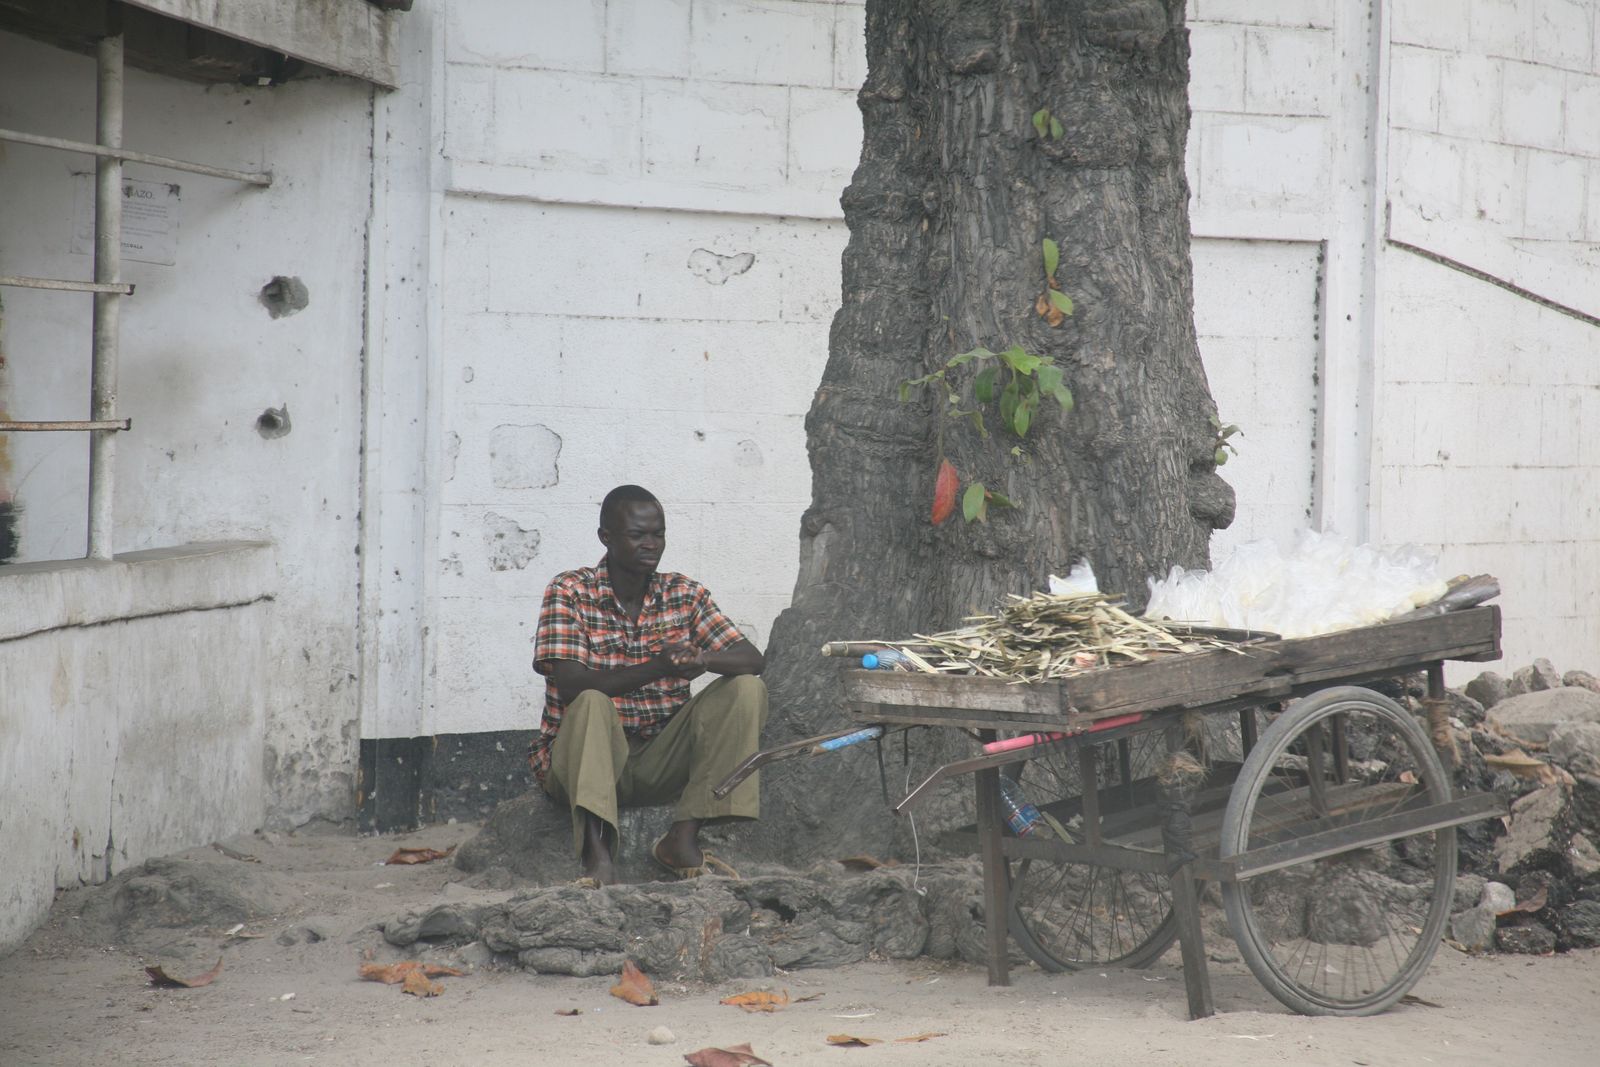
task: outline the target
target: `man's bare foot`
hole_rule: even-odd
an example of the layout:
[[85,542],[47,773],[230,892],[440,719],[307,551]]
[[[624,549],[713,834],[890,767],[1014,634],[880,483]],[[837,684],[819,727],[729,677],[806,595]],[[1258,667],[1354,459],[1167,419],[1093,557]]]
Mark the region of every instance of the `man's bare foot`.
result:
[[612,847],[609,838],[609,826],[600,818],[585,810],[585,832],[580,862],[584,878],[592,878],[600,885],[618,884]]
[[698,868],[704,864],[704,856],[698,841],[699,820],[683,820],[673,823],[667,832],[654,847],[654,855],[657,861],[668,867],[679,869]]

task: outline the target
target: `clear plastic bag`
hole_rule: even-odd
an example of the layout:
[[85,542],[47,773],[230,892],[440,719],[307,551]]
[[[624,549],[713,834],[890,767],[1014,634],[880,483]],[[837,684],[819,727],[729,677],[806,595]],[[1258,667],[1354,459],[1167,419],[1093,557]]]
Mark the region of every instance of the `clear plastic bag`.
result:
[[1412,544],[1382,550],[1370,545],[1354,546],[1336,533],[1301,530],[1287,553],[1272,541],[1248,542],[1237,547],[1210,571],[1174,569],[1163,579],[1149,579],[1151,595],[1145,614],[1151,618],[1274,632],[1287,637],[1311,636],[1379,622],[1437,598],[1447,590],[1435,557]]

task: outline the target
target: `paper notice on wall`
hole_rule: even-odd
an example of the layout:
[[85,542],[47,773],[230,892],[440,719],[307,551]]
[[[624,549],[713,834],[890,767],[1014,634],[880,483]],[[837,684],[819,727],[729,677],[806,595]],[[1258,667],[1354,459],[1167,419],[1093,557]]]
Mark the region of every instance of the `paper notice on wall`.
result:
[[[155,264],[175,265],[180,189],[179,184],[124,179],[123,186],[121,239],[122,256],[126,259]],[[75,179],[72,252],[87,255],[93,253],[94,215],[94,175],[78,174]]]

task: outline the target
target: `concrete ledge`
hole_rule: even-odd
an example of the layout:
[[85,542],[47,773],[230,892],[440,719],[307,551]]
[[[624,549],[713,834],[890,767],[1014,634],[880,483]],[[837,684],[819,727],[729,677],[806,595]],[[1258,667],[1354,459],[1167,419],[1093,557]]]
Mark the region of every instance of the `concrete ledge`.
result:
[[220,0],[127,0],[133,5],[294,57],[340,73],[348,74],[392,89],[397,86],[395,14],[378,9],[362,0],[279,0],[273,3],[225,3]]
[[0,566],[0,643],[66,628],[88,626],[180,612],[235,607],[272,597],[276,580],[272,545],[266,541],[200,543],[118,555],[113,561],[71,560]]

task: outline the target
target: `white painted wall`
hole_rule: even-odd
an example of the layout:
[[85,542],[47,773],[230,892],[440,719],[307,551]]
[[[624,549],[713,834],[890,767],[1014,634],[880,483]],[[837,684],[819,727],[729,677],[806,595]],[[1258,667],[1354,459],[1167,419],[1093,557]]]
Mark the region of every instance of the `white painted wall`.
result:
[[449,4],[436,78],[442,90],[444,166],[439,277],[435,468],[427,499],[434,522],[425,701],[410,720],[392,705],[373,703],[364,714],[399,735],[533,727],[543,700],[528,645],[544,586],[558,570],[595,563],[603,551],[594,537],[599,498],[616,483],[639,482],[659,493],[667,509],[670,547],[664,565],[698,577],[758,644],[793,591],[799,515],[810,498],[802,421],[826,358],[828,326],[839,299],[839,258],[846,237],[837,201],[860,152],[855,90],[864,75],[861,5],[853,3],[599,0],[548,5],[543,20],[512,18],[509,3]]
[[[115,550],[120,554],[200,542],[267,541],[277,549],[166,561],[160,581],[189,591],[165,618],[147,613],[149,567],[72,563],[0,567],[0,612],[14,624],[0,639],[0,847],[9,858],[0,899],[0,947],[41,913],[53,886],[102,875],[150,855],[270,824],[286,826],[352,814],[357,736],[357,545],[362,417],[365,240],[371,194],[371,89],[348,79],[311,80],[268,90],[194,84],[128,71],[125,144],[159,154],[275,174],[267,190],[129,164],[127,177],[179,185],[173,263],[124,262],[137,293],[123,302],[119,411],[134,423],[118,440]],[[82,418],[87,415],[90,305],[87,296],[6,288],[0,330],[0,410],[17,419]],[[0,273],[85,279],[91,257],[73,251],[75,173],[93,168],[85,157],[17,144],[0,145]],[[22,505],[22,560],[44,561],[83,554],[87,446],[81,433],[0,435],[0,489]],[[0,127],[93,140],[93,60],[0,32]],[[295,316],[273,320],[256,297],[279,274],[297,276],[310,288],[310,306]],[[26,591],[56,572],[71,575],[66,615],[30,625]],[[277,598],[271,607],[191,613],[228,581]],[[263,409],[284,405],[293,423],[289,436],[265,440],[254,427]],[[122,605],[103,627],[80,628],[109,605]],[[81,848],[67,849],[64,828],[80,830]]]

